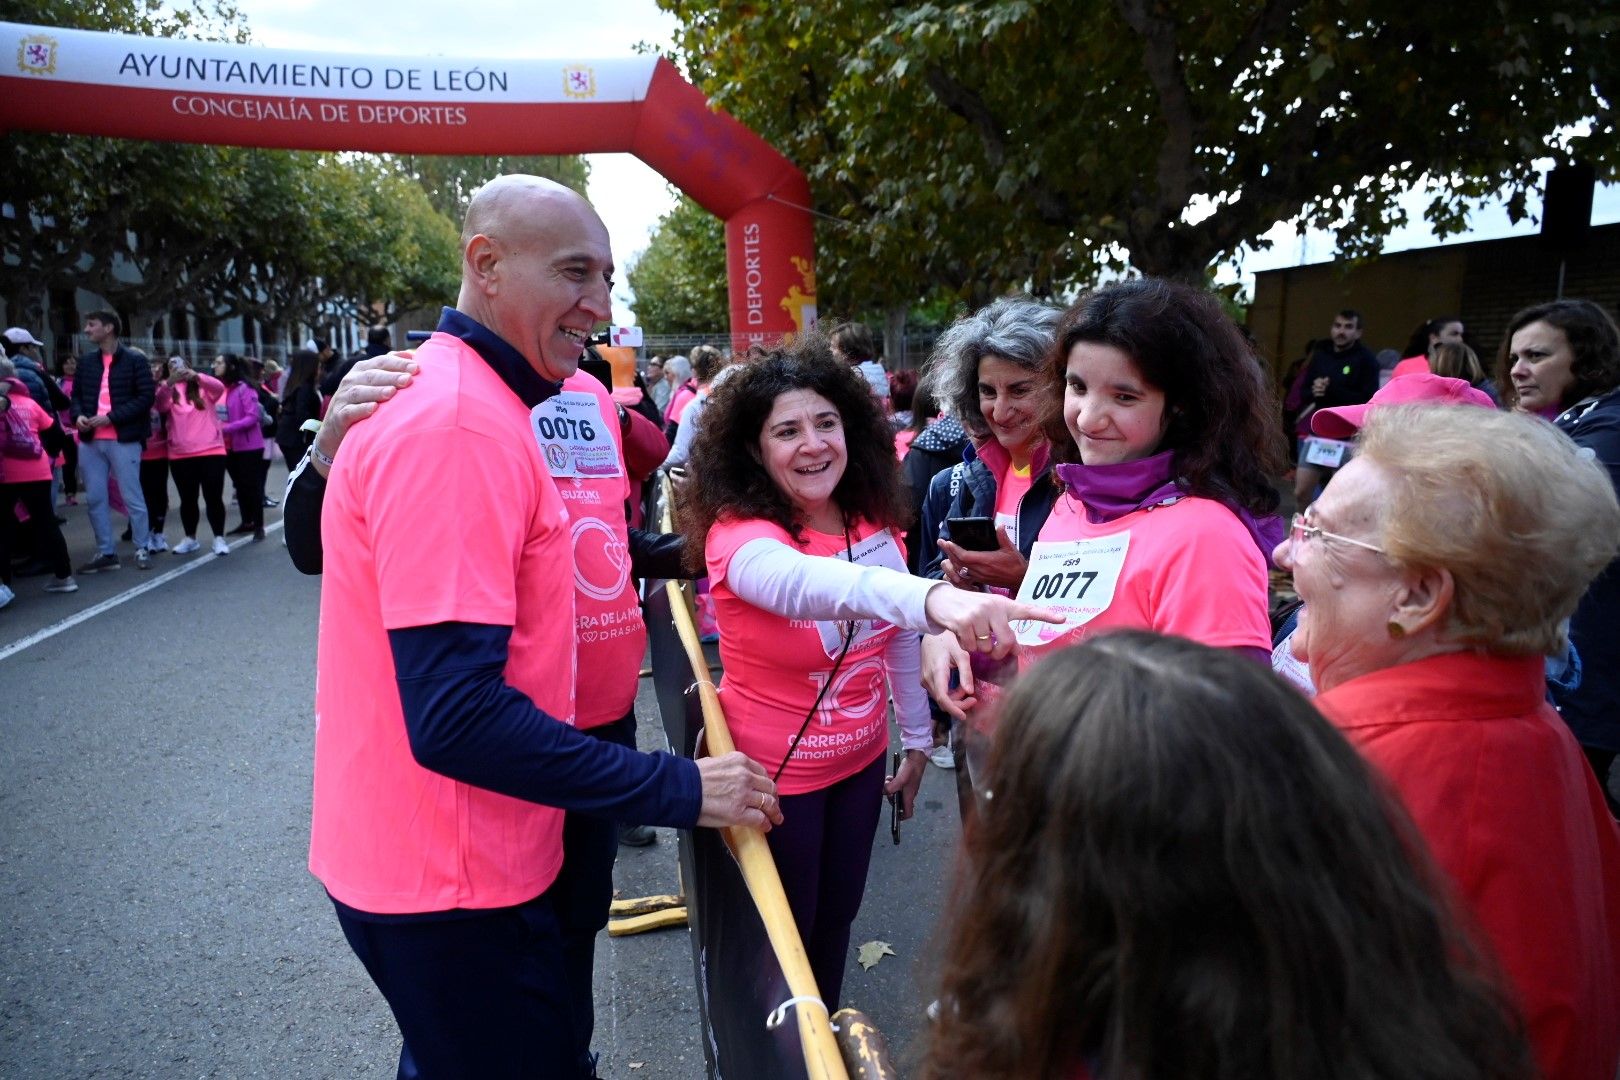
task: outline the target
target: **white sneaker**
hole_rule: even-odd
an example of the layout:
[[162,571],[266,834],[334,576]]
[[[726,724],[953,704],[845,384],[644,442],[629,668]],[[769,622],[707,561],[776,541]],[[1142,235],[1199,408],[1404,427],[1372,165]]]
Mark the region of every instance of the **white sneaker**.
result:
[[4,585],[0,585],[0,610],[7,606],[14,600],[15,596],[13,590],[9,587]]
[[74,577],[70,575],[65,578],[52,580],[44,586],[44,591],[48,593],[72,593],[78,591],[78,586]]
[[929,755],[929,759],[936,767],[949,770],[955,768],[954,752],[950,741],[934,748]]
[[153,533],[148,541],[147,550],[153,553],[169,551],[169,546],[165,536],[160,533]]
[[172,549],[172,553],[178,555],[183,555],[196,552],[201,549],[199,542],[193,537],[188,537],[185,538]]
[[230,554],[229,545],[223,537],[216,536],[213,540],[212,549],[213,554],[217,556],[225,556]]

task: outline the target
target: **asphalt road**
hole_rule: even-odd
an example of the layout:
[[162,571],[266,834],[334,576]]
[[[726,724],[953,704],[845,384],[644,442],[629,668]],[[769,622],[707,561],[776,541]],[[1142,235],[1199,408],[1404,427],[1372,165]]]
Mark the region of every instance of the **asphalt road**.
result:
[[[17,580],[18,600],[0,614],[0,1040],[0,1077],[392,1078],[399,1038],[386,1006],[346,946],[321,887],[305,870],[311,777],[312,715],[319,581],[295,573],[274,530],[265,543],[238,542],[228,557],[158,555],[152,571],[137,571],[124,544],[125,569],[82,579],[79,594],[46,596],[42,577]],[[896,849],[881,822],[868,894],[851,943],[886,940],[897,953],[865,972],[851,959],[843,999],[869,1012],[902,1061],[918,1033],[958,831],[952,775],[929,769],[916,819]],[[677,929],[598,942],[596,1043],[604,1077],[697,1078],[705,1075],[698,1035],[689,936]],[[678,891],[675,834],[666,830],[652,849],[621,849],[615,886],[626,897]],[[648,682],[638,702],[642,747],[663,745]],[[75,564],[92,554],[81,506],[65,510]]]

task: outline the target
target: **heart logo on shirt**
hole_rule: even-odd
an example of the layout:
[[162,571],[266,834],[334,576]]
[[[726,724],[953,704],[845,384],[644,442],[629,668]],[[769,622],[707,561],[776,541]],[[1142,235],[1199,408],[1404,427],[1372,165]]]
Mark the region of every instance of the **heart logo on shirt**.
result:
[[574,521],[572,532],[575,554],[575,576],[577,589],[586,596],[604,602],[616,601],[623,593],[629,580],[629,559],[627,546],[608,525],[599,519],[586,517]]

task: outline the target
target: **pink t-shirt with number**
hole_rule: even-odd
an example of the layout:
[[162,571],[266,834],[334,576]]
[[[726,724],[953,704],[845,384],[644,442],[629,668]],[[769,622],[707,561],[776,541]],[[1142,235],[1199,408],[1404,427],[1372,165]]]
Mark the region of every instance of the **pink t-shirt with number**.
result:
[[[586,729],[616,721],[631,711],[638,686],[637,677],[646,646],[646,631],[636,588],[630,574],[626,505],[630,489],[616,409],[608,391],[596,377],[580,370],[563,383],[563,395],[588,396],[594,404],[593,436],[605,435],[612,442],[612,455],[595,455],[607,468],[580,467],[566,451],[555,456],[565,463],[552,474],[570,517],[574,551],[575,613],[580,677],[577,726]],[[556,399],[539,407],[543,415],[575,418],[580,409],[558,410]],[[583,435],[576,423],[570,432],[554,432],[561,438]]]
[[[858,772],[888,747],[887,686],[883,656],[885,645],[900,630],[891,624],[867,620],[859,621],[854,639],[835,676],[831,673],[849,624],[842,622],[787,619],[744,602],[733,593],[725,576],[732,556],[750,540],[769,537],[812,556],[843,557],[846,537],[804,529],[802,544],[775,523],[755,519],[717,521],[706,537],[706,561],[720,629],[720,653],[725,673],[718,693],[737,748],[775,774],[824,683],[829,687],[778,782],[782,794],[799,794],[824,788]],[[891,563],[897,551],[900,570],[904,571],[904,549],[892,532],[861,522],[849,534],[858,563]]]
[[482,789],[427,770],[415,761],[408,743],[386,631],[452,621],[512,627],[505,680],[548,714],[571,723],[575,711],[574,589],[563,587],[574,563],[568,516],[531,431],[529,411],[488,365],[461,340],[440,332],[416,351],[420,371],[410,391],[349,432],[329,481],[321,520],[325,559],[318,650],[314,786],[310,868],[337,900],[367,912],[390,914],[507,906],[531,900],[550,886],[561,863],[562,811]]
[[1042,545],[1128,535],[1128,544],[1110,604],[1086,623],[1046,643],[1025,646],[1022,655],[1025,666],[1048,653],[1113,629],[1145,629],[1190,639],[1211,646],[1271,649],[1267,562],[1237,514],[1217,501],[1195,497],[1135,511],[1103,524],[1090,523],[1080,502],[1067,492],[1059,498],[1040,533],[1031,564],[1035,574]]

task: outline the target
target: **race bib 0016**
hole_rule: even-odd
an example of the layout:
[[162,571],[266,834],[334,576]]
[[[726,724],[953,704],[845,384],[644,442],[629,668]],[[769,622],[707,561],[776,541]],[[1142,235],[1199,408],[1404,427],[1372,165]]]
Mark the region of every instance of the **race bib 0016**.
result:
[[1037,542],[1032,547],[1030,563],[1016,599],[1050,609],[1065,617],[1062,625],[1019,619],[1012,623],[1017,641],[1026,647],[1045,644],[1074,631],[1110,608],[1129,546],[1129,531],[1089,540]]
[[[855,543],[849,553],[837,552],[836,559],[846,559],[860,566],[881,566],[906,573],[907,568],[891,533],[886,529]],[[816,625],[829,659],[836,657],[843,646],[843,642],[850,625],[848,621],[836,620],[830,621],[818,620]],[[859,620],[854,623],[855,631],[850,648],[854,649],[873,637],[888,630],[892,624],[881,620]]]
[[531,429],[553,477],[603,478],[620,475],[618,449],[594,395],[572,391],[564,391],[535,406],[531,413]]

